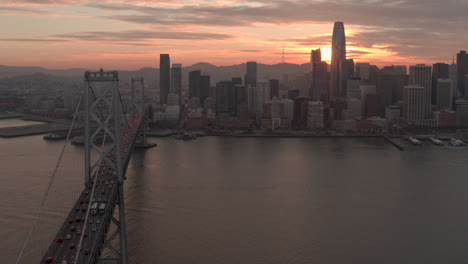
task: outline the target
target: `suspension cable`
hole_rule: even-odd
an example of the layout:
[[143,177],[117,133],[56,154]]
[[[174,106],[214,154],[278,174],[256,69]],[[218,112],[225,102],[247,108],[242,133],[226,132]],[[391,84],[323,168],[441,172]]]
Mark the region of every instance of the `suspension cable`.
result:
[[33,226],[30,230],[26,239],[23,245],[19,255],[16,261],[16,264],[18,264],[20,261],[23,255],[28,242],[30,239],[32,235],[34,229],[36,229],[37,225],[37,219],[41,218],[44,211],[43,208],[47,199],[53,183],[57,174],[58,169],[60,164],[62,160],[63,155],[68,144],[69,139],[75,123],[77,115],[83,96],[83,95],[79,98],[79,102],[75,111],[73,118],[72,123],[69,130],[67,134],[67,137],[61,151],[57,162],[51,177],[48,183],[48,185],[45,193],[42,199],[39,210],[38,211],[35,218],[36,220],[33,225]]

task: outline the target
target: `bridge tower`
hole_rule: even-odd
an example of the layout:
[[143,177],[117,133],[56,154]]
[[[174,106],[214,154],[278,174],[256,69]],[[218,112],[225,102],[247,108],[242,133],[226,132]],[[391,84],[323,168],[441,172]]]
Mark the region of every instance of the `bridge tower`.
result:
[[[92,174],[94,175],[102,163],[113,169],[113,172],[117,179],[118,186],[116,206],[117,204],[119,209],[117,220],[113,215],[111,223],[116,226],[114,231],[103,243],[103,248],[107,248],[114,253],[115,258],[111,260],[105,260],[101,259],[101,263],[112,263],[127,264],[127,247],[125,218],[124,195],[123,189],[124,179],[124,175],[121,144],[120,140],[122,128],[125,124],[118,84],[119,80],[117,71],[105,72],[102,69],[98,72],[85,72],[85,90],[84,94],[85,106],[85,188],[92,186],[93,182]],[[120,248],[115,249],[112,243],[118,236]],[[92,157],[95,152],[97,157]]]
[[[144,77],[133,77],[131,81],[131,103],[132,111],[138,111],[143,113],[145,107],[144,100]],[[135,147],[144,149],[149,148],[156,146],[156,144],[152,143],[148,143],[146,139],[145,128],[147,127],[148,119],[144,118],[142,121],[144,122],[143,127],[138,133],[136,138]]]

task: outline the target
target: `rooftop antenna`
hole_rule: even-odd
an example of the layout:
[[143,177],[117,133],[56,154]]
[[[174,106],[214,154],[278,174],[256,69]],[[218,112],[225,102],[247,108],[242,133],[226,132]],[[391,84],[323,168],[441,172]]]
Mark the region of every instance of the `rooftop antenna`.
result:
[[284,56],[285,52],[284,54],[285,49],[283,47],[282,52],[282,63],[285,63],[285,59]]

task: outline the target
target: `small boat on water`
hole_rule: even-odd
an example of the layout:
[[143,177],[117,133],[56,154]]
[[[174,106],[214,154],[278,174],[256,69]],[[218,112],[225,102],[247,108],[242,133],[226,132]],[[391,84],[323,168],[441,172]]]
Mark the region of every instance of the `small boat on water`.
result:
[[175,138],[177,139],[188,140],[192,140],[197,138],[197,134],[193,133],[192,133],[184,132],[186,133],[176,135]]
[[448,143],[453,146],[460,147],[466,146],[466,143],[462,141],[455,138],[451,138],[450,142]]
[[443,146],[444,144],[442,141],[433,137],[430,137],[429,140],[435,145],[439,146]]
[[66,137],[66,135],[64,135],[53,133],[49,133],[45,135],[44,135],[43,139],[46,140],[58,140],[65,139]]
[[155,131],[146,131],[145,134],[146,136],[151,137],[166,137],[171,135],[174,133],[171,130],[167,129],[163,130]]
[[419,142],[419,140],[412,137],[408,137],[408,140],[414,145],[420,145],[422,144],[420,140]]

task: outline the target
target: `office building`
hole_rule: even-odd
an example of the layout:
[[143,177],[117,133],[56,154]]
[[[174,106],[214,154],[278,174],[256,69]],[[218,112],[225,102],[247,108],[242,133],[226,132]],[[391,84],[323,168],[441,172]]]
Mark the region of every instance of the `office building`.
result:
[[465,93],[466,74],[467,76],[468,74],[468,55],[466,51],[462,50],[457,54],[457,58],[458,82],[457,80],[458,86],[458,92],[467,99],[468,98],[468,94]]
[[160,87],[159,85],[160,91],[160,103],[163,104],[167,104],[167,97],[170,91],[170,85],[171,87],[170,78],[170,59],[169,54],[160,54]]
[[235,96],[234,89],[233,89],[231,81],[221,81],[216,84],[216,96],[217,110],[217,114],[227,114],[234,115],[235,113]]
[[189,98],[191,98],[195,97],[200,98],[201,92],[200,83],[201,85],[201,72],[200,70],[197,70],[189,72]]
[[307,128],[310,129],[323,129],[325,126],[324,111],[324,107],[322,102],[318,101],[308,101],[307,104],[308,108],[307,115]]
[[279,98],[279,80],[274,79],[270,79],[272,80],[269,80],[270,90],[270,100],[273,100],[274,97]]
[[435,104],[436,104],[439,111],[443,110],[448,111],[452,109],[452,82],[450,79],[446,78],[439,78],[437,81],[437,91],[436,95],[437,95]]
[[201,104],[204,104],[204,100],[208,97],[213,96],[210,91],[211,85],[211,80],[209,75],[200,75],[200,100]]
[[257,120],[257,121],[261,119],[263,115],[263,107],[264,103],[270,100],[270,90],[269,81],[267,80],[259,80],[258,82],[257,80],[254,102],[255,113]]
[[438,79],[444,78],[443,79],[449,78],[449,65],[445,63],[434,63],[432,69],[432,79],[431,104],[436,105],[437,103]]
[[[173,64],[171,71],[171,84],[170,93],[175,94],[178,96],[179,101],[180,99],[182,86],[182,65],[180,64]],[[179,102],[180,105],[180,101]]]
[[368,63],[356,63],[355,68],[355,77],[362,80],[366,82],[369,81],[370,75],[370,64]]
[[249,61],[246,65],[245,86],[246,84],[247,88],[249,86],[255,87],[257,83],[257,62],[253,61]]
[[337,98],[345,96],[340,93],[344,90],[343,85],[341,81],[343,80],[341,71],[342,65],[346,60],[346,44],[344,24],[343,22],[335,22],[333,31],[332,42],[331,66],[330,87],[330,99],[333,100]]
[[424,101],[422,104],[424,107],[424,115],[426,119],[432,118],[431,100],[432,90],[432,80],[431,67],[423,64],[418,64],[418,65],[410,66],[409,85],[414,86],[422,86],[424,89]]
[[404,87],[403,92],[403,102],[402,106],[403,114],[403,118],[408,124],[415,125],[423,125],[427,108],[426,104],[428,103],[425,91],[426,87],[419,85],[410,85]]

